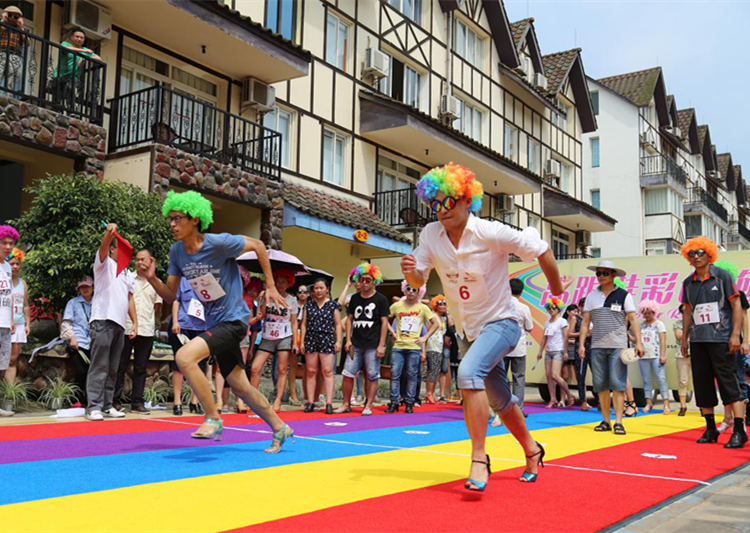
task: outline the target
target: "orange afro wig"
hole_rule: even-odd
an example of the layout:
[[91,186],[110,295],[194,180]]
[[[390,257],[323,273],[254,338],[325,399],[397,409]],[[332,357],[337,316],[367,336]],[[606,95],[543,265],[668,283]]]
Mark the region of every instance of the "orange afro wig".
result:
[[718,248],[715,242],[708,238],[701,236],[688,240],[681,248],[681,253],[685,259],[690,260],[688,253],[691,251],[695,251],[701,249],[705,251],[709,259],[709,263],[714,263],[718,258]]
[[290,288],[295,284],[296,280],[295,272],[291,269],[281,267],[283,268],[279,268],[273,269],[273,274],[274,280],[281,278],[285,278],[288,282]]
[[443,294],[439,294],[437,295],[431,299],[430,306],[433,312],[436,310],[439,301],[442,301],[448,303],[446,302],[446,298]]

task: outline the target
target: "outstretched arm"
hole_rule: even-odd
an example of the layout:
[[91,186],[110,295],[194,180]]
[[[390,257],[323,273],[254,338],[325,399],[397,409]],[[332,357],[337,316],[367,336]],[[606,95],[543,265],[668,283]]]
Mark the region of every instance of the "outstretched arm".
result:
[[560,278],[559,270],[552,249],[548,247],[547,251],[538,258],[539,264],[549,284],[552,295],[557,296],[561,295],[566,290]]

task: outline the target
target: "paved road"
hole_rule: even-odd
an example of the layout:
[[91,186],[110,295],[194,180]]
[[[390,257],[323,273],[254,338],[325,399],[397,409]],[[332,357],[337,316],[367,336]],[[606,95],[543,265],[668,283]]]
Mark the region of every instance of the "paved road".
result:
[[703,488],[651,514],[629,524],[616,531],[624,533],[750,533],[750,464],[742,469],[715,482],[709,487]]

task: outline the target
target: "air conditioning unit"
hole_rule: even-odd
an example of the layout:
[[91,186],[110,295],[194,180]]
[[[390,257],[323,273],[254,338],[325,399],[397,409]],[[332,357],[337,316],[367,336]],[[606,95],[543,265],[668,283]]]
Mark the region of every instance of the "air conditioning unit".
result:
[[714,180],[719,182],[724,181],[724,178],[719,170],[712,170],[707,172],[708,177]]
[[439,113],[441,118],[445,119],[454,120],[460,118],[461,112],[461,101],[457,98],[443,93],[440,100],[440,106]]
[[548,82],[546,76],[540,73],[535,73],[534,85],[543,90],[547,90],[548,86]]
[[241,105],[246,106],[250,106],[261,111],[271,111],[275,106],[275,88],[261,81],[254,78],[244,78],[242,84]]
[[640,139],[641,144],[646,151],[652,155],[656,155],[658,152],[655,141],[654,135],[652,129],[642,133]]
[[389,56],[386,54],[374,48],[367,48],[365,55],[365,64],[362,72],[364,76],[370,76],[378,79],[389,76]]
[[544,173],[544,178],[559,178],[561,175],[561,163],[554,159],[548,159],[545,164]]
[[528,78],[532,77],[533,73],[533,63],[530,57],[522,55],[519,57],[520,61],[520,66],[518,67],[526,76]]
[[665,125],[664,130],[671,135],[677,138],[681,138],[682,134],[682,133],[679,127],[673,126],[666,126]]
[[84,32],[88,38],[95,40],[110,40],[112,35],[112,15],[111,10],[88,0],[70,0],[64,3],[65,9],[64,14],[65,28],[80,27]]
[[592,244],[592,239],[591,232],[586,230],[582,230],[577,232],[578,247],[588,246]]
[[500,194],[498,197],[498,209],[503,213],[514,213],[515,209],[514,197],[506,194]]

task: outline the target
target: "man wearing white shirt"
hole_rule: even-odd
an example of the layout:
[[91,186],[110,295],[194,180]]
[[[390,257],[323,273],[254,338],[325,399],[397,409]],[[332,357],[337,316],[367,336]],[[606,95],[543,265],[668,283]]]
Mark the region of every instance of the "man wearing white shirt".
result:
[[135,274],[129,273],[134,285],[134,292],[133,296],[137,318],[138,326],[137,336],[133,339],[129,337],[133,325],[131,319],[126,322],[126,336],[120,358],[115,387],[114,400],[115,407],[119,409],[124,386],[124,380],[128,365],[133,354],[133,366],[131,400],[131,412],[143,414],[148,414],[149,410],[144,406],[144,392],[146,377],[146,367],[152,352],[156,333],[161,321],[162,299],[143,275],[148,265],[147,260],[153,256],[148,250],[144,249],[138,252],[135,259],[136,269]]
[[468,168],[452,164],[429,171],[417,184],[417,194],[436,214],[439,221],[428,224],[421,233],[418,246],[412,255],[405,255],[401,261],[402,271],[410,286],[417,288],[425,284],[433,267],[437,270],[455,321],[461,349],[464,355],[458,370],[458,385],[463,394],[465,419],[472,442],[471,474],[464,486],[468,491],[484,491],[490,474],[490,461],[485,449],[489,403],[523,448],[527,459],[521,482],[535,482],[545,451],[530,435],[516,397],[511,394],[503,359],[518,344],[521,334],[510,292],[508,271],[509,255],[514,254],[527,262],[537,260],[549,283],[554,296],[564,291],[553,253],[534,227],[519,231],[499,222],[491,222],[472,215],[481,210],[482,187]]
[[129,337],[136,338],[138,324],[133,297],[134,288],[132,279],[125,270],[118,275],[117,270],[118,247],[113,235],[118,227],[114,224],[109,224],[97,252],[94,265],[94,281],[96,289],[93,297],[90,321],[92,337],[90,363],[86,386],[88,399],[87,418],[93,421],[103,420],[103,413],[112,418],[122,418],[126,414],[114,408],[113,403],[116,376],[125,336],[125,328],[128,315],[133,322],[133,327]]
[[524,284],[522,280],[514,277],[509,283],[513,300],[515,315],[515,319],[521,328],[521,336],[515,348],[506,356],[508,369],[512,372],[513,381],[512,386],[513,393],[519,400],[519,406],[523,413],[523,403],[525,395],[525,378],[527,347],[526,342],[527,338],[527,334],[533,330],[534,323],[532,319],[530,308],[519,300],[524,290]]

